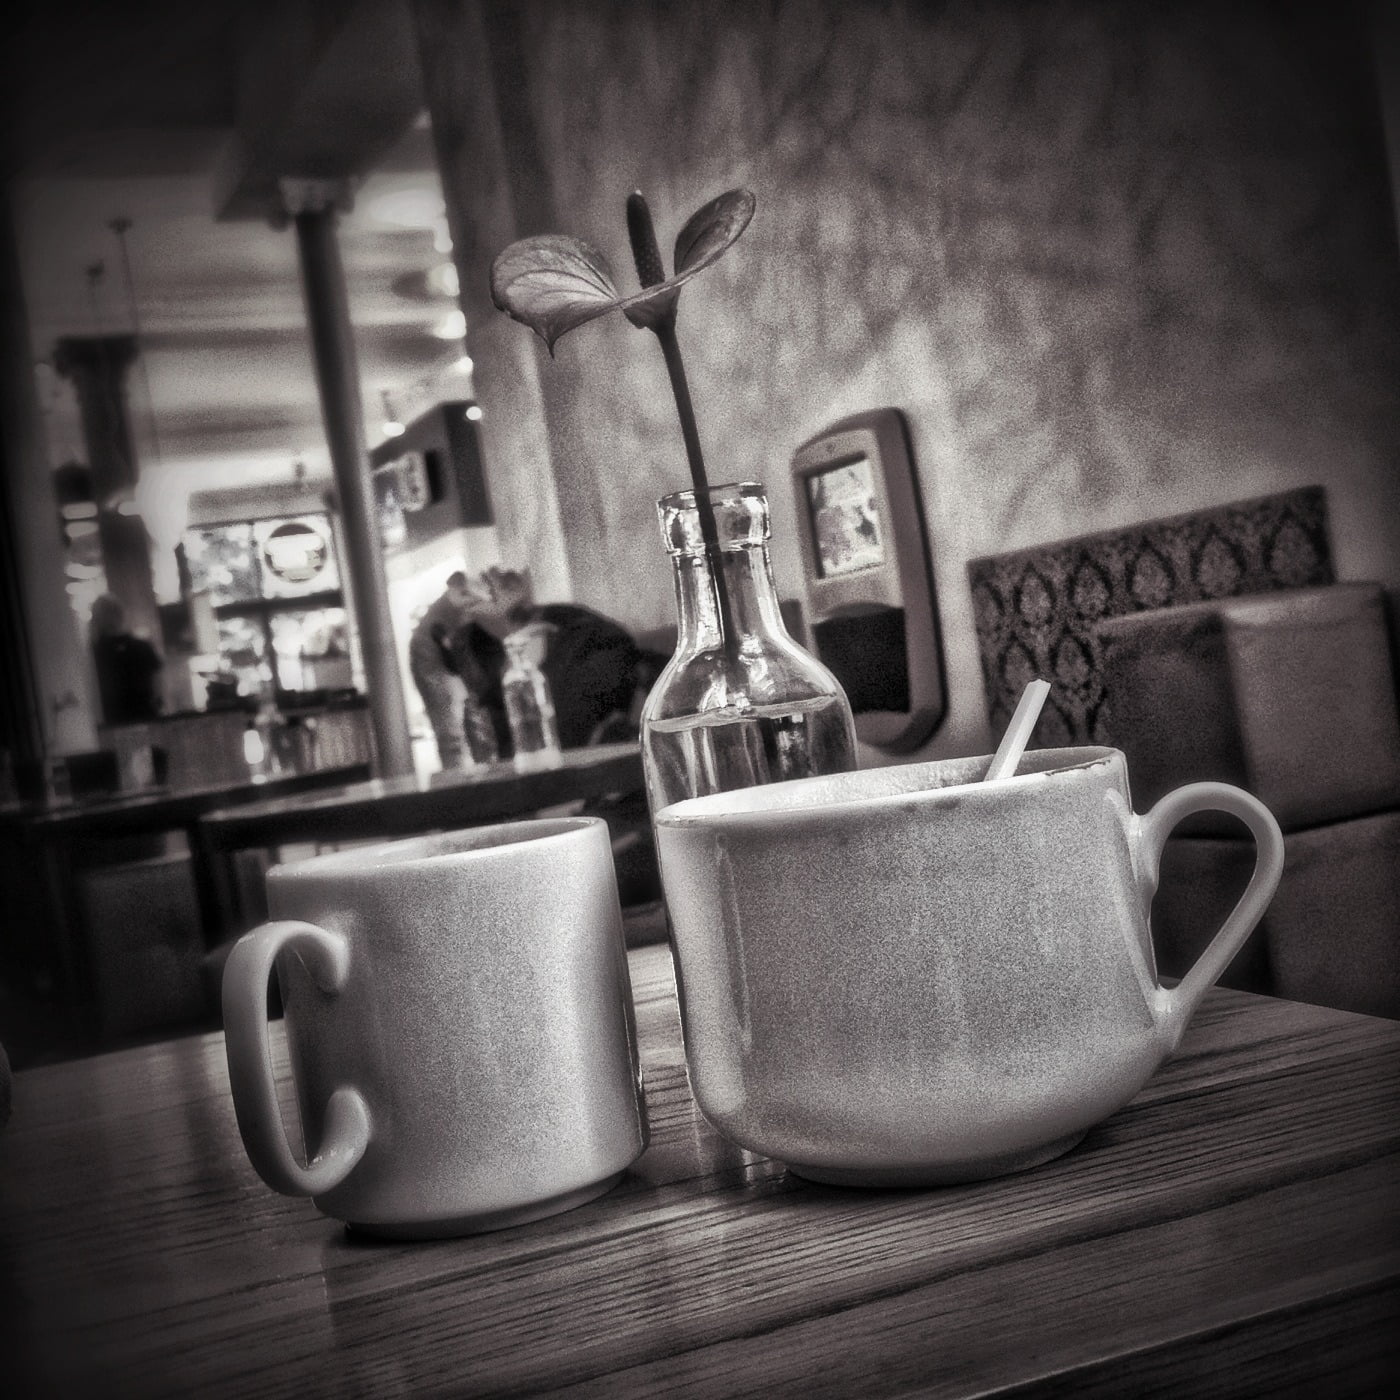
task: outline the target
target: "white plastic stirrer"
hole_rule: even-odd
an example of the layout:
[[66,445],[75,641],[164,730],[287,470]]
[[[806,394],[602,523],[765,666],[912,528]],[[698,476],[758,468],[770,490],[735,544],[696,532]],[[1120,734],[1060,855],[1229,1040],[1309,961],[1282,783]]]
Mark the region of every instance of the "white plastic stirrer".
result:
[[1014,774],[1029,740],[1050,687],[1044,679],[1037,679],[1028,683],[993,758],[984,780],[1004,778]]

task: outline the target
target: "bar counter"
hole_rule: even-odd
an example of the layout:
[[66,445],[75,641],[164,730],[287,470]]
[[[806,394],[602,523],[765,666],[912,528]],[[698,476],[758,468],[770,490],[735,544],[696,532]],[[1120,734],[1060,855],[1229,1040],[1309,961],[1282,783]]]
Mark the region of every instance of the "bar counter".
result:
[[[12,1122],[0,1134],[0,1262],[9,1376],[23,1379],[15,1394],[221,1396],[566,1394],[597,1396],[1337,1395],[1386,1393],[1398,1370],[1400,1277],[1400,1023],[1214,989],[1177,1052],[1137,1098],[1065,1157],[1022,1175],[941,1190],[878,1192],[814,1186],[721,1141],[698,1114],[687,1086],[669,950],[660,944],[630,952],[652,1132],[651,1146],[611,1193],[571,1213],[497,1233],[431,1244],[370,1243],[259,1183],[243,1154],[229,1097],[221,1035],[204,1035],[18,1074]],[[280,1026],[273,1047],[286,1076]]]

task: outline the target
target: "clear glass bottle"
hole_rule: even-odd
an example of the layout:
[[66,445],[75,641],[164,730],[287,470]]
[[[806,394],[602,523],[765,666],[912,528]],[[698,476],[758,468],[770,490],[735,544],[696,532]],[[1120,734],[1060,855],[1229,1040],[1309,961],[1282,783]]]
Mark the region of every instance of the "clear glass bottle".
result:
[[[648,799],[653,816],[664,806],[687,797],[799,777],[851,770],[857,766],[855,731],[849,703],[837,678],[789,635],[781,616],[769,556],[770,525],[768,501],[761,484],[741,483],[710,488],[716,527],[715,553],[707,551],[693,491],[676,492],[657,503],[663,541],[672,558],[678,619],[677,649],[649,693],[641,717],[642,747]],[[716,568],[725,584],[723,605],[716,584]]]
[[513,744],[515,766],[519,769],[534,769],[558,766],[562,759],[554,705],[547,680],[531,652],[536,642],[529,628],[506,636],[507,666],[502,678],[502,693]]

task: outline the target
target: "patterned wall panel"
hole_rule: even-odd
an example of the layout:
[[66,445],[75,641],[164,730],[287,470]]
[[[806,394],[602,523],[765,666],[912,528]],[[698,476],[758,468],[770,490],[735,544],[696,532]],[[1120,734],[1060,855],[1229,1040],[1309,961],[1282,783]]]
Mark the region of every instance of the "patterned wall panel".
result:
[[971,561],[968,568],[991,725],[997,735],[1005,727],[1027,682],[1040,675],[1053,686],[1032,742],[1037,746],[1112,742],[1111,715],[1104,696],[1095,624],[1108,617],[1231,596],[1334,582],[1325,493],[1321,487],[1311,487]]

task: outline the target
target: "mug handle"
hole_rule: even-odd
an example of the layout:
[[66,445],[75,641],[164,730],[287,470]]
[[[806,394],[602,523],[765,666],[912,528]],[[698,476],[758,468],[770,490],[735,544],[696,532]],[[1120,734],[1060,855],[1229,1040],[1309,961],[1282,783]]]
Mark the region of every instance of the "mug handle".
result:
[[222,1004],[229,1074],[237,1122],[251,1163],[269,1187],[288,1195],[317,1196],[341,1183],[364,1154],[372,1133],[368,1108],[363,1096],[351,1086],[338,1086],[327,1103],[323,1141],[318,1152],[305,1167],[296,1159],[287,1140],[275,1087],[267,1030],[267,988],[276,955],[284,948],[295,949],[318,987],[331,994],[343,988],[351,960],[348,941],[341,935],[301,921],[275,921],[260,926],[238,939],[227,960],[222,981]]
[[1277,888],[1284,865],[1284,840],[1278,821],[1256,797],[1234,786],[1217,782],[1199,782],[1183,786],[1160,799],[1147,814],[1136,818],[1142,887],[1149,899],[1158,886],[1161,854],[1171,830],[1188,815],[1201,810],[1223,811],[1243,820],[1256,841],[1256,864],[1245,890],[1213,939],[1174,989],[1162,990],[1157,1023],[1173,1048],[1206,991],[1215,984],[1264,913]]

